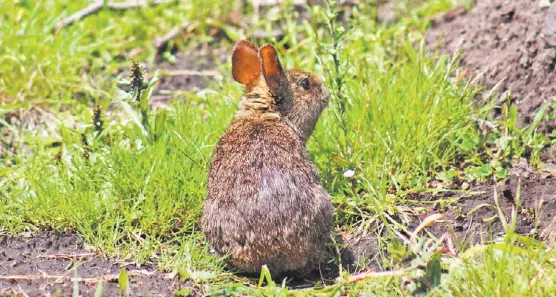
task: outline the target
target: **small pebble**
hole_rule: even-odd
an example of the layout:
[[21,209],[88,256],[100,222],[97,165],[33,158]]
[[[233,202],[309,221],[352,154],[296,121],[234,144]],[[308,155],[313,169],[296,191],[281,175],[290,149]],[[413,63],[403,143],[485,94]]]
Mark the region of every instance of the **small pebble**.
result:
[[469,183],[465,182],[464,181],[461,185],[461,189],[465,190],[469,189]]
[[348,170],[343,173],[344,177],[349,178],[353,177],[355,173],[355,171],[350,169],[351,170]]

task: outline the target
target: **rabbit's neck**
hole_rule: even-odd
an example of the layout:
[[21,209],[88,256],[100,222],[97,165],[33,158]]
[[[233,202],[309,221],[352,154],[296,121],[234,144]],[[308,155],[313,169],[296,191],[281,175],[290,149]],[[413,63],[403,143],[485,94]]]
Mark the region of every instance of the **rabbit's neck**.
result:
[[258,84],[247,89],[241,101],[239,110],[238,115],[258,114],[267,113],[275,113],[278,115],[272,94],[268,91],[268,87],[265,85]]
[[276,113],[274,106],[269,98],[254,96],[245,97],[241,100],[238,114],[251,114],[256,113],[254,114],[271,113]]
[[[289,126],[298,136],[304,145],[306,141],[303,131],[301,131],[295,121],[284,115],[282,110],[285,106],[284,101],[277,99],[268,91],[268,87],[265,85],[258,84],[250,88],[247,88],[240,103],[239,110],[236,114],[236,119],[253,117],[258,118],[263,117],[278,118]],[[277,104],[278,100],[281,104]]]

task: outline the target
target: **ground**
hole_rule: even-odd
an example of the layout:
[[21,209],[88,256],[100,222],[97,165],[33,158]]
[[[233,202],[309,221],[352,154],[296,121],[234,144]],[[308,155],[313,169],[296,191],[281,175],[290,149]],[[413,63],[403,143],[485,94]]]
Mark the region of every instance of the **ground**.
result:
[[[472,79],[480,75],[486,89],[489,90],[497,85],[498,103],[503,103],[507,98],[501,94],[508,93],[510,101],[515,102],[520,114],[519,119],[522,124],[531,124],[540,107],[553,101],[553,97],[556,92],[556,74],[554,70],[556,66],[556,30],[556,7],[549,8],[532,5],[530,1],[525,0],[509,1],[479,1],[475,7],[467,13],[462,9],[457,9],[451,12],[454,16],[448,17],[439,17],[433,21],[433,26],[427,33],[425,38],[432,49],[440,42],[442,51],[448,53],[462,50],[461,71],[465,77]],[[543,123],[542,130],[549,134],[554,132],[556,127],[556,119]],[[556,159],[552,149],[552,155],[545,158]],[[555,112],[552,108],[547,112]]]
[[[73,291],[75,278],[83,279],[78,282],[80,294],[84,296],[92,296],[96,290],[98,283],[102,279],[102,290],[106,296],[115,296],[121,293],[118,278],[120,269],[125,268],[128,272],[130,288],[132,296],[141,296],[148,292],[148,296],[169,296],[181,286],[177,279],[171,279],[168,273],[162,273],[146,267],[138,268],[134,265],[103,258],[102,256],[86,248],[86,245],[80,237],[72,233],[61,233],[50,231],[45,231],[29,236],[3,236],[0,240],[0,248],[1,252],[0,263],[2,269],[1,276],[18,275],[23,279],[14,278],[10,279],[0,278],[0,294],[4,296],[24,292],[30,296],[53,296],[60,291],[64,296]],[[32,279],[33,274],[38,279]]]
[[[224,3],[210,11],[197,12],[199,18],[219,20],[209,24],[200,21],[177,38],[185,41],[161,50],[153,49],[144,63],[150,80],[155,70],[160,70],[160,79],[149,98],[150,107],[161,112],[152,117],[149,133],[134,126],[133,114],[113,101],[116,87],[128,89],[120,80],[129,65],[111,61],[135,57],[134,48],[118,49],[113,57],[99,49],[84,54],[88,65],[74,71],[71,83],[64,84],[35,71],[46,83],[29,81],[25,87],[10,89],[10,84],[0,84],[0,99],[7,104],[0,111],[1,142],[0,192],[0,243],[0,296],[104,296],[122,294],[122,271],[128,272],[130,296],[171,296],[177,292],[185,296],[224,295],[264,295],[297,296],[366,294],[397,296],[426,292],[430,296],[453,296],[462,288],[470,288],[467,297],[487,292],[501,296],[521,290],[520,284],[504,285],[503,273],[489,273],[493,266],[530,280],[520,296],[550,296],[555,291],[553,247],[556,241],[556,189],[555,124],[556,3],[542,8],[527,1],[494,0],[470,6],[468,1],[424,1],[411,5],[404,1],[379,1],[377,9],[360,7],[348,1],[338,18],[297,7],[298,15],[272,7],[262,7],[259,16],[241,14],[249,9],[235,4],[229,17]],[[315,71],[326,77],[333,99],[308,147],[337,210],[336,239],[341,245],[330,250],[329,262],[304,278],[285,279],[288,288],[280,288],[282,279],[266,280],[267,287],[257,288],[259,277],[244,278],[215,259],[198,230],[197,222],[204,193],[206,165],[214,144],[232,116],[241,90],[229,79],[228,57],[235,38],[242,34],[251,34],[261,42],[278,42],[284,65]],[[129,24],[142,17],[156,25],[159,13],[179,24],[182,17],[162,8],[147,8],[142,12],[120,13]],[[511,259],[467,257],[476,245],[496,249]],[[462,49],[462,56],[453,74],[435,52],[437,45],[442,55]],[[93,104],[105,106],[104,131],[96,131],[91,124]],[[442,282],[434,283],[436,255],[443,254]],[[373,272],[404,272],[400,278],[391,278],[386,286]],[[349,28],[352,22],[357,26],[344,38],[342,30],[328,32],[328,24]],[[356,278],[370,272],[368,282],[354,281],[339,272],[339,265]],[[419,233],[411,232],[434,214],[443,214]],[[343,115],[337,101],[350,99],[353,108]],[[426,54],[405,47],[409,44],[417,49],[421,36],[426,42]],[[17,105],[34,96],[45,96],[47,104],[34,97],[30,108]],[[141,24],[136,35],[160,33]],[[517,108],[516,124],[511,121],[509,102]],[[87,27],[78,23],[66,30],[74,34]],[[482,73],[474,82],[482,91],[464,85]],[[538,124],[535,119],[543,104],[547,107]],[[355,177],[342,177],[346,169],[355,169]],[[484,99],[495,85],[494,102]],[[16,74],[25,62],[22,58],[11,71]],[[349,20],[367,14],[372,21]],[[334,57],[333,46],[339,46],[344,53]],[[312,33],[309,19],[322,28]],[[320,35],[323,43],[317,46],[311,36]],[[113,21],[105,10],[97,18]],[[127,45],[135,42],[134,35],[120,42]],[[513,236],[513,232],[531,239],[532,243]],[[499,242],[511,242],[508,249],[499,247]],[[528,249],[514,255],[513,247]],[[168,31],[172,24],[162,23],[161,27]],[[5,54],[4,60],[21,59]],[[437,242],[442,248],[427,250]],[[189,11],[188,4],[180,4],[183,11]],[[67,120],[64,130],[56,125]],[[186,42],[198,38],[209,42]],[[75,88],[65,95],[63,88]],[[94,22],[95,15],[83,20]],[[485,280],[484,288],[476,280]]]
[[[203,48],[198,48],[194,49],[189,52],[178,52],[175,56],[175,64],[160,58],[159,62],[153,66],[153,70],[158,69],[162,71],[162,76],[155,95],[152,99],[150,103],[155,106],[166,106],[168,102],[177,96],[179,96],[179,92],[192,92],[202,90],[207,88],[207,81],[214,80],[219,78],[219,72],[217,68],[217,64],[224,64],[227,58],[225,49],[215,49],[208,47]],[[189,70],[184,73],[179,73],[185,69]],[[221,57],[215,61],[212,57]],[[191,75],[190,71],[197,72]]]

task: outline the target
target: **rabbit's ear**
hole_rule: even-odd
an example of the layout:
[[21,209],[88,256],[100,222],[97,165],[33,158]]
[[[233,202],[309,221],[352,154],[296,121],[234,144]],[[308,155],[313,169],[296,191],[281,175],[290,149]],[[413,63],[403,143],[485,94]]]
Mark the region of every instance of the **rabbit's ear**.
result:
[[281,64],[279,60],[278,55],[274,47],[270,44],[266,44],[259,49],[259,54],[261,59],[262,67],[262,72],[272,94],[276,96],[285,78],[285,74]]
[[232,57],[232,74],[234,79],[239,83],[249,86],[259,78],[261,71],[260,61],[259,61],[257,52],[257,48],[252,44],[246,40],[239,40],[234,47]]

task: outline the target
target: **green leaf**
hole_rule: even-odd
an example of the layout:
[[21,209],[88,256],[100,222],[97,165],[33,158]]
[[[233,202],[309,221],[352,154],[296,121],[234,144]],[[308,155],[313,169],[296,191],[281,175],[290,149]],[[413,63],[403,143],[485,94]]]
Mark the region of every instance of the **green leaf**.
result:
[[440,255],[437,253],[435,253],[427,264],[426,275],[428,280],[429,279],[434,286],[438,286],[439,285],[441,280],[442,270],[440,258]]
[[527,134],[530,137],[535,131],[539,125],[542,121],[547,109],[554,103],[549,102],[540,107],[528,129]]
[[190,275],[189,273],[184,266],[179,266],[178,269],[178,274],[181,281],[184,281],[192,277]]
[[125,268],[124,269],[120,269],[118,279],[118,283],[120,287],[120,294],[124,296],[129,296],[129,283],[128,274]]
[[509,175],[509,171],[505,168],[500,166],[501,167],[496,167],[495,172],[495,176],[497,180],[501,180],[505,178]]
[[193,271],[189,273],[191,279],[201,282],[205,282],[212,279],[216,278],[216,276],[217,276],[215,272],[202,270],[196,270],[198,271]]
[[270,271],[266,265],[263,265],[261,269],[261,272],[258,284],[258,286],[260,289],[265,281],[269,287],[274,286],[275,286],[275,284],[271,277]]
[[190,295],[192,292],[192,288],[184,288],[176,291],[174,291],[174,295],[177,296],[190,296]]
[[124,111],[129,118],[135,123],[137,127],[139,127],[144,136],[148,137],[149,135],[148,131],[146,129],[142,124],[140,115],[126,102],[124,101],[120,101],[119,104],[123,107]]
[[491,175],[492,173],[492,168],[490,164],[484,164],[480,169],[479,171],[480,173],[483,177],[487,177]]

